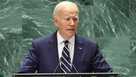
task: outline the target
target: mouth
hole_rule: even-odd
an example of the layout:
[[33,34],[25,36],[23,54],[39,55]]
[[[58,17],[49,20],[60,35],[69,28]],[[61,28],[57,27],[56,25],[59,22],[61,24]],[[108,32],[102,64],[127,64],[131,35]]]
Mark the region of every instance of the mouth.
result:
[[65,29],[68,31],[75,31],[75,29]]

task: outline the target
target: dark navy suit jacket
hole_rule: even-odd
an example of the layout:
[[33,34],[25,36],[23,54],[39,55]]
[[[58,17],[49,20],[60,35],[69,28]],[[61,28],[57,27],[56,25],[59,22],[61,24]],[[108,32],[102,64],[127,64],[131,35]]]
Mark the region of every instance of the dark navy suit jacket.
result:
[[[57,71],[59,67],[59,61],[57,45],[57,40],[56,33],[55,33],[50,36],[46,38],[43,37],[35,40],[32,43],[32,48],[30,50],[28,55],[27,55],[22,63],[21,68],[19,72],[24,73],[31,73],[35,72],[44,73],[53,73]],[[105,60],[105,59],[102,55],[102,54],[99,50],[97,45],[94,43],[84,38],[80,37],[76,35],[75,44],[75,49],[73,61],[73,65],[79,73],[96,72],[108,72],[112,71],[111,67],[110,66]]]

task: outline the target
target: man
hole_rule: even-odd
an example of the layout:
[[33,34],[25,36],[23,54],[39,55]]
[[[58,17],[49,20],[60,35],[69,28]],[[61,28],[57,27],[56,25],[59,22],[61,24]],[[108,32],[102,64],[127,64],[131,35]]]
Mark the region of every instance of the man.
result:
[[29,52],[29,53],[25,58],[22,65],[21,66],[20,72],[25,73],[37,72],[42,73],[56,73],[54,72],[61,73],[70,73],[74,72],[79,73],[92,72],[111,72],[112,70],[108,63],[105,60],[98,48],[96,44],[84,38],[78,36],[76,32],[77,32],[77,29],[79,20],[78,16],[79,12],[78,6],[75,3],[67,1],[63,1],[56,5],[56,6],[53,13],[53,17],[54,23],[57,28],[57,32],[56,32],[49,36],[45,38],[44,37],[37,39],[32,42],[32,47]]

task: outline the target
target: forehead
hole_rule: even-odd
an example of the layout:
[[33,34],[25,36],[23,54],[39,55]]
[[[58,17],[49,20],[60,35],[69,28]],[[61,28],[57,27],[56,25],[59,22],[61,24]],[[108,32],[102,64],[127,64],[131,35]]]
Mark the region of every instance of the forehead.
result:
[[71,5],[67,6],[63,6],[60,10],[59,12],[60,16],[66,15],[70,16],[68,15],[72,16],[70,15],[74,16],[78,15],[78,7],[75,5]]

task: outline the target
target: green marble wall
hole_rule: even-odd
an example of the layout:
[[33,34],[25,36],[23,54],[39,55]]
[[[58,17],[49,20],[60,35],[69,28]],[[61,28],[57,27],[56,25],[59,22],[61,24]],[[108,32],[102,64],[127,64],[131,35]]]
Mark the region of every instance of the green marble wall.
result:
[[[115,72],[120,72],[123,76],[121,77],[136,77],[136,8],[136,0],[72,0],[77,2],[80,8],[80,20],[79,29],[78,33],[83,36],[88,37],[89,39],[97,41],[108,62],[112,65]],[[53,6],[60,1],[64,1],[62,0],[0,0],[0,76],[4,75],[4,77],[11,77],[11,74],[15,72],[19,69],[20,62],[24,56],[25,55],[26,55],[28,49],[31,45],[31,40],[36,37],[45,36],[55,30],[54,26],[52,22],[52,16]]]

